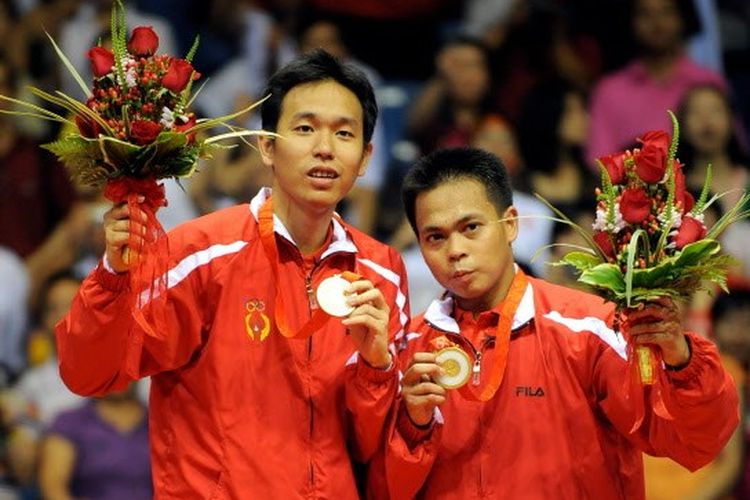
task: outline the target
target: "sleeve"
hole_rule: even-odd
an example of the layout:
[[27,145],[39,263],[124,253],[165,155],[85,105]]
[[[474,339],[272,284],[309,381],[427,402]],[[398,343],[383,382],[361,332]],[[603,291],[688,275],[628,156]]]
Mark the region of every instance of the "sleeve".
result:
[[727,442],[739,423],[739,404],[738,395],[733,379],[722,365],[717,349],[711,342],[691,332],[688,336],[692,353],[687,366],[679,370],[667,370],[668,387],[664,388],[671,403],[669,409],[672,419],[668,420],[657,415],[649,402],[650,387],[645,389],[645,417],[640,427],[631,433],[631,429],[635,420],[633,406],[628,400],[622,384],[625,362],[610,349],[602,355],[599,365],[595,370],[595,377],[606,396],[600,402],[601,408],[617,429],[643,451],[651,455],[668,457],[692,471],[699,469],[715,458]]
[[[443,421],[440,411],[436,408],[432,423],[426,428],[418,428],[409,417],[400,397],[394,402],[389,418],[388,425],[382,445],[372,462],[368,477],[368,498],[397,500],[415,498],[427,480],[435,460],[442,435]],[[411,341],[399,354],[399,366],[407,366],[414,352],[420,351],[418,339]]]
[[[129,278],[127,273],[115,274],[104,268],[103,262],[84,280],[69,312],[55,329],[61,378],[72,391],[83,396],[97,396],[124,390],[131,381],[183,366],[202,345],[209,301],[202,297],[202,282],[206,280],[209,266],[200,261],[197,253],[184,257],[175,252],[170,257],[168,292],[163,303],[166,329],[159,337],[149,335],[135,322],[128,292]],[[170,232],[170,246],[180,248],[173,240]]]
[[391,258],[391,270],[383,269],[382,273],[388,283],[382,289],[390,309],[390,316],[388,328],[389,348],[393,356],[393,365],[386,370],[376,369],[368,365],[359,355],[357,361],[348,367],[347,372],[348,379],[345,388],[346,405],[352,419],[355,445],[355,456],[359,461],[368,462],[379,448],[387,418],[398,391],[398,360],[395,354],[395,340],[401,337],[409,318],[408,285],[405,268],[401,259],[394,250],[390,250]]

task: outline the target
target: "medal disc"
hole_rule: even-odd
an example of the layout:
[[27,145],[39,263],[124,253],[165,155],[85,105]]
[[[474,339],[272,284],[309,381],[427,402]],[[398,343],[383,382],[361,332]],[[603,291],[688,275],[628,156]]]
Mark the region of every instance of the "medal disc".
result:
[[437,364],[441,366],[445,373],[435,378],[435,382],[445,388],[452,389],[458,388],[466,384],[470,378],[472,365],[470,358],[461,348],[453,346],[443,349],[437,352],[436,359]]
[[337,317],[344,317],[349,315],[355,308],[346,303],[347,296],[344,291],[349,287],[351,283],[339,275],[334,275],[323,280],[318,287],[316,293],[316,299],[321,309],[329,315]]

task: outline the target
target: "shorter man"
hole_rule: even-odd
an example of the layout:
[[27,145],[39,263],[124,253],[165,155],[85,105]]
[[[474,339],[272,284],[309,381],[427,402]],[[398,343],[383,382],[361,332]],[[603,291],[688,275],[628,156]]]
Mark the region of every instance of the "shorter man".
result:
[[[613,308],[598,297],[525,276],[514,263],[511,245],[517,234],[517,216],[506,171],[495,156],[477,149],[442,150],[420,160],[407,175],[403,185],[404,205],[424,257],[434,276],[449,292],[412,323],[400,361],[408,367],[402,381],[402,394],[384,455],[385,474],[372,473],[370,485],[375,496],[399,498],[644,498],[642,452],[670,457],[693,471],[707,463],[722,449],[738,423],[738,397],[733,382],[720,363],[715,346],[699,336],[683,332],[677,308],[668,299],[655,302],[629,316],[628,332],[636,343],[650,344],[661,350],[668,376],[673,421],[658,416],[645,397],[645,418],[638,424],[635,400],[629,400],[625,389],[628,365],[624,337],[612,330]],[[437,365],[435,350],[452,345],[468,353],[472,374],[468,384],[459,390],[447,390],[434,382],[450,368]]]

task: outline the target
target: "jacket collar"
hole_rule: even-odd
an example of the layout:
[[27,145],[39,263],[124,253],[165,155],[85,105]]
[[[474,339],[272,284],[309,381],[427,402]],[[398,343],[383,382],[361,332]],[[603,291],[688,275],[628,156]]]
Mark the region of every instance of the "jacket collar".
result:
[[[340,252],[357,253],[357,248],[353,240],[341,221],[339,215],[335,213],[332,220],[333,228],[333,233],[331,243],[321,256],[322,259],[333,253]],[[271,196],[272,190],[268,187],[262,187],[250,202],[250,210],[256,221],[257,222],[260,209],[264,202]],[[274,228],[275,232],[290,242],[296,247],[297,246],[289,232],[280,219],[274,213]]]
[[[424,314],[424,319],[431,324],[440,329],[451,333],[460,334],[460,327],[452,314],[454,309],[454,297],[447,292],[442,298],[434,300],[428,307]],[[535,308],[531,280],[529,282],[513,319],[511,329],[515,330],[527,323],[535,316]]]

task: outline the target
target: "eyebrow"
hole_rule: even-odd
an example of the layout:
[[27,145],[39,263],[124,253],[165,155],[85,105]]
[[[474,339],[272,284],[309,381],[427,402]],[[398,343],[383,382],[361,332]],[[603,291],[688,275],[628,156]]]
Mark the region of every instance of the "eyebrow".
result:
[[[338,125],[343,124],[355,127],[359,124],[359,120],[351,117],[343,116],[338,117],[334,118],[333,122]],[[292,116],[292,122],[305,119],[314,120],[320,119],[319,115],[313,112],[300,112]]]
[[[481,213],[470,213],[465,215],[451,225],[455,227],[455,226],[459,225],[464,224],[472,220],[481,219],[484,217]],[[430,225],[420,229],[420,232],[427,232],[441,230],[444,226]]]

